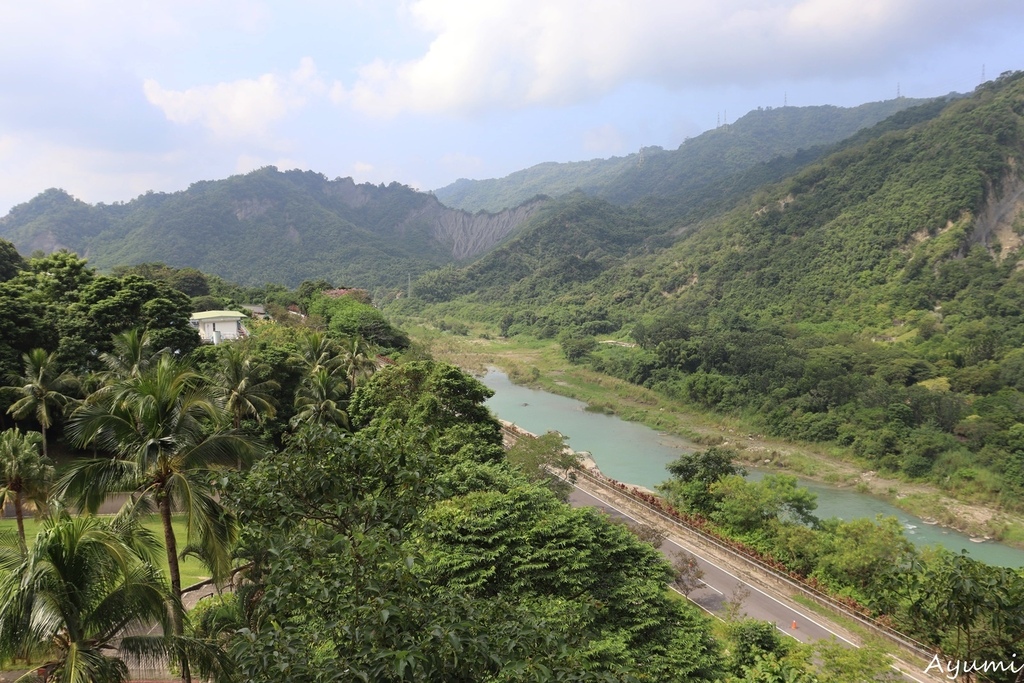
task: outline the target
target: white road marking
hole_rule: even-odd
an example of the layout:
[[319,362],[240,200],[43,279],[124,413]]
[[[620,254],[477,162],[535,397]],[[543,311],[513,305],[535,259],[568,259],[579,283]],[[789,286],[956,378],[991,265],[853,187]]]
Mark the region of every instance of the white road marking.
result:
[[[702,560],[734,579],[763,595],[792,613],[816,625],[828,633],[854,647],[859,648],[859,646],[821,623],[791,607],[752,584],[736,576],[706,557],[700,556]],[[640,520],[609,503],[580,488],[575,487],[582,493],[598,501],[627,518],[639,523],[645,523]],[[667,538],[665,540],[681,550],[686,551],[679,543]]]

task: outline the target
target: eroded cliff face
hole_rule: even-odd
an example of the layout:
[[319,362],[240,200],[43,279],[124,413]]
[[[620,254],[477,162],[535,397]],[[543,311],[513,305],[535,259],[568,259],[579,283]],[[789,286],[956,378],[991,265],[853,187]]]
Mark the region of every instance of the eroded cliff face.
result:
[[[427,230],[433,239],[449,248],[453,259],[462,260],[481,255],[513,233],[522,224],[536,213],[546,200],[538,200],[496,213],[479,212],[475,214],[445,206],[432,195],[426,195],[420,207],[409,212],[395,230],[396,234],[405,234],[409,231]],[[354,208],[363,207],[373,201],[378,188],[368,184],[357,184],[350,178],[340,178],[326,184],[323,192],[339,198],[347,205]]]
[[367,184],[363,184],[357,185],[350,176],[345,178],[339,178],[324,185],[323,190],[325,194],[339,197],[346,204],[354,208],[362,207],[371,201],[373,187]]
[[[990,198],[976,219],[970,242],[974,244],[983,244],[996,258],[1003,258],[1019,249],[1024,241],[1021,234],[1024,230],[1024,179],[1016,172],[1010,172],[997,191],[989,193]],[[1010,166],[1016,171],[1016,164]]]
[[406,218],[403,227],[419,223],[428,225],[433,239],[450,246],[453,258],[460,260],[471,258],[484,253],[501,242],[538,211],[548,200],[538,200],[493,214],[484,212],[474,214],[446,207],[436,200],[432,200]]

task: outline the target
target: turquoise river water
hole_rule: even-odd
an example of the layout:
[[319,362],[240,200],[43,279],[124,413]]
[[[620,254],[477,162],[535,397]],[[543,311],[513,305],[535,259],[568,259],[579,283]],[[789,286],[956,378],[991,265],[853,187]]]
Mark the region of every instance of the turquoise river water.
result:
[[[550,393],[513,384],[503,372],[491,369],[481,380],[496,393],[486,404],[495,415],[535,434],[557,431],[568,437],[568,443],[575,451],[588,451],[604,475],[623,482],[651,488],[669,477],[665,466],[681,454],[701,447],[679,438],[662,434],[645,426],[615,417],[586,411],[584,403]],[[972,557],[993,565],[1013,567],[1024,567],[1024,551],[993,542],[976,543],[963,534],[927,523],[875,497],[802,479],[801,484],[818,494],[817,516],[850,519],[880,515],[894,515],[903,525],[908,537],[918,545],[940,545],[956,552],[967,550]],[[759,477],[762,473],[752,472],[751,478]]]

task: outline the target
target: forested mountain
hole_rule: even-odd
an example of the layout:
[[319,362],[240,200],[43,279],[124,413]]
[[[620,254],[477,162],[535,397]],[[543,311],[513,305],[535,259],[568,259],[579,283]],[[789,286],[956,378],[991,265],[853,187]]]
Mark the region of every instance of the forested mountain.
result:
[[[57,189],[49,189],[0,218],[0,237],[11,240],[23,254],[67,248],[87,257],[92,265],[101,269],[150,262],[194,268],[249,286],[275,281],[289,286],[315,279],[376,290],[397,289],[428,270],[477,258],[513,235],[549,200],[536,192],[558,195],[577,187],[619,205],[640,202],[647,224],[710,215],[767,182],[776,181],[822,156],[824,147],[893,112],[905,109],[918,101],[901,99],[853,108],[817,107],[760,110],[684,144],[677,152],[646,148],[642,155],[574,164],[541,166],[521,172],[532,178],[495,203],[513,208],[472,213],[444,206],[436,197],[397,183],[377,186],[295,170],[283,172],[271,167],[222,180],[197,182],[181,193],[148,193],[126,203],[89,205]],[[913,108],[917,116],[930,116],[945,103],[938,100],[929,106]],[[660,232],[644,229],[643,238]],[[552,173],[536,173],[536,168],[548,168]],[[638,235],[632,227],[627,241]]]
[[295,170],[282,173],[272,167],[218,181],[196,182],[186,192],[148,193],[128,203],[90,206],[54,188],[15,208],[0,221],[0,235],[10,240],[25,254],[37,249],[50,251],[66,247],[88,257],[91,264],[102,269],[156,260],[180,267],[192,267],[248,285],[272,281],[294,286],[303,280],[322,278],[338,283],[372,288],[403,283],[430,268],[476,256],[502,240],[539,207],[540,201],[495,214],[470,214],[444,207],[433,197],[397,183],[389,185],[356,184],[349,178],[330,180],[320,174]]
[[686,141],[676,151],[648,146],[629,156],[577,162],[539,164],[498,179],[478,180],[461,179],[433,192],[445,205],[470,211],[494,211],[518,205],[538,195],[561,196],[578,189],[618,204],[627,204],[645,197],[688,194],[705,191],[720,180],[777,157],[795,155],[798,151],[831,145],[904,109],[924,104],[927,100],[900,98],[849,108],[826,106],[762,108],[750,112],[731,124],[721,126]]
[[[518,233],[502,245],[470,265],[460,268],[450,266],[426,274],[415,284],[417,298],[433,302],[449,300],[464,294],[478,301],[500,300],[512,306],[546,304],[568,293],[567,285],[589,281],[634,257],[656,253],[676,243],[690,244],[684,239],[705,223],[711,225],[738,204],[746,204],[752,195],[771,183],[783,181],[829,152],[857,147],[895,131],[902,131],[934,118],[950,103],[946,100],[933,100],[901,112],[832,147],[803,150],[791,156],[781,156],[719,178],[717,182],[699,192],[690,191],[687,185],[674,187],[663,183],[661,191],[625,208],[578,190],[549,204],[524,225]],[[578,318],[573,307],[562,306],[560,302],[552,309],[555,319],[548,328],[560,329],[565,320]],[[617,329],[619,324],[601,323],[600,328]]]
[[[943,107],[911,110],[862,133],[798,173],[746,195],[730,195],[731,208],[706,218],[665,220],[637,206],[624,209],[576,194],[544,209],[523,233],[486,258],[463,269],[449,269],[423,277],[418,313],[487,320],[509,334],[561,335],[575,357],[599,369],[711,409],[744,412],[776,435],[848,445],[875,468],[933,479],[1019,504],[1024,500],[1024,333],[1024,275],[1020,267],[1024,216],[1024,74],[1010,73]],[[615,332],[633,337],[636,349],[605,345],[588,354],[578,340]],[[627,243],[618,251],[587,246],[607,232],[606,223],[626,227],[616,232]],[[412,313],[416,302],[401,304]]]

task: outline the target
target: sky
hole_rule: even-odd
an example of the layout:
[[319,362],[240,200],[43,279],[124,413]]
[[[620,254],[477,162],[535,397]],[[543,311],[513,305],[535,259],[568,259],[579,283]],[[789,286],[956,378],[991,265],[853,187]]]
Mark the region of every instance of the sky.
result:
[[54,186],[90,203],[127,201],[148,191],[170,192],[270,165],[375,183],[399,182],[426,191],[460,179],[500,177],[538,163],[621,156],[652,145],[675,149],[686,139],[761,106],[856,105],[898,96],[925,97],[968,91],[1005,71],[1024,69],[1024,2],[1017,0],[344,0],[0,0],[0,214]]

